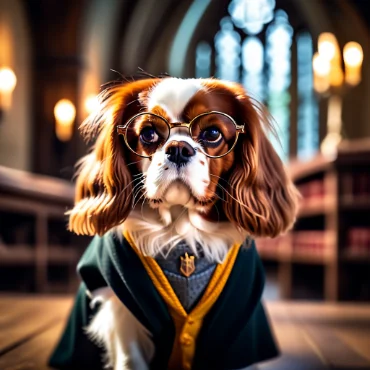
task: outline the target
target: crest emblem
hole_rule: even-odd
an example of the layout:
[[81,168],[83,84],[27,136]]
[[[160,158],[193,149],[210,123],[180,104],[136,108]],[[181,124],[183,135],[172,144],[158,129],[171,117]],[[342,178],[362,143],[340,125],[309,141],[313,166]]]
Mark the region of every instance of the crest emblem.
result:
[[189,256],[188,253],[185,253],[185,257],[180,256],[181,263],[180,267],[180,271],[184,276],[188,277],[192,275],[195,270],[195,257],[193,256]]

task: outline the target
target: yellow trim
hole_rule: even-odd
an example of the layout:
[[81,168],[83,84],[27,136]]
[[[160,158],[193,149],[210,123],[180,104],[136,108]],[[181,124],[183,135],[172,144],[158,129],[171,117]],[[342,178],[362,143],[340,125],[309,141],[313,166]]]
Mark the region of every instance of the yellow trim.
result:
[[138,256],[143,264],[154,285],[166,303],[174,322],[176,331],[174,343],[169,363],[169,370],[174,369],[178,370],[182,369],[186,370],[191,369],[193,359],[195,352],[195,348],[196,340],[202,326],[203,320],[221,293],[228,279],[233,267],[240,248],[240,244],[233,245],[222,264],[218,264],[204,294],[199,302],[188,315],[162,270],[153,257],[143,256],[138,250],[133,240],[128,232],[124,230],[124,236]]

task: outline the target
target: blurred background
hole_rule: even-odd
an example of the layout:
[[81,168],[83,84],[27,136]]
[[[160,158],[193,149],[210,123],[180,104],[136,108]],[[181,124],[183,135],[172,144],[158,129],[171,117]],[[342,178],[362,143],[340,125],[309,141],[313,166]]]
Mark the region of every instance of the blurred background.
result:
[[303,196],[297,223],[291,232],[279,238],[258,240],[257,244],[268,273],[266,297],[270,299],[354,300],[367,302],[370,298],[370,80],[369,48],[370,16],[367,0],[112,0],[0,0],[0,291],[52,293],[73,292],[77,284],[75,266],[90,238],[74,236],[66,230],[65,211],[73,204],[73,180],[74,164],[87,150],[78,133],[78,126],[94,108],[96,94],[105,82],[137,74],[139,68],[155,75],[163,73],[179,77],[216,77],[241,82],[250,94],[267,105],[275,119],[280,143],[271,138]]

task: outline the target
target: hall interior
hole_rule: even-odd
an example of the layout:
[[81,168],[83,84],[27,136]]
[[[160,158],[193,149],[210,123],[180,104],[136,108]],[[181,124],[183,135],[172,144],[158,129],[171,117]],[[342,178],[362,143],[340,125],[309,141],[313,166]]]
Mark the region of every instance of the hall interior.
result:
[[266,300],[297,299],[324,301],[370,301],[370,104],[370,66],[368,62],[370,15],[364,0],[255,0],[182,1],[161,0],[160,7],[155,0],[126,1],[110,0],[34,0],[0,0],[0,267],[1,271],[0,290],[4,292],[47,293],[73,293],[78,283],[75,266],[91,238],[68,233],[66,212],[73,205],[75,164],[90,148],[80,137],[78,127],[96,106],[96,96],[105,82],[142,77],[147,73],[187,78],[212,76],[241,83],[251,96],[265,104],[273,116],[277,137],[271,136],[272,141],[302,195],[297,221],[290,233],[274,239],[257,239],[257,246],[267,272]]

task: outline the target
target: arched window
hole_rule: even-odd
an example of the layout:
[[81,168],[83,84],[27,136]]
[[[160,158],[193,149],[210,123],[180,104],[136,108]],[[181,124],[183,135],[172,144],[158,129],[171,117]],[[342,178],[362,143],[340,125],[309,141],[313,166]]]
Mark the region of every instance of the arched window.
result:
[[229,11],[234,22],[237,27],[243,30],[247,34],[251,35],[255,35],[259,33],[263,30],[264,25],[272,20],[274,15],[273,11],[275,7],[275,0],[232,0],[229,5]]
[[276,121],[276,132],[279,140],[272,134],[270,139],[272,143],[282,159],[287,160],[289,156],[290,132],[290,109],[289,105],[291,100],[289,89],[291,82],[291,49],[293,30],[289,23],[287,14],[281,10],[277,10],[273,23],[268,26],[266,33],[266,51],[267,73],[267,104],[270,112]]
[[200,42],[197,46],[196,51],[196,78],[205,78],[210,76],[211,72],[211,65],[212,49],[210,45],[208,43],[204,42]]
[[[312,63],[312,38],[308,32],[302,32],[296,35],[290,23],[287,13],[280,9],[274,11],[275,5],[275,0],[231,0],[229,7],[230,17],[223,17],[220,22],[220,29],[216,34],[214,40],[214,59],[215,71],[211,67],[212,51],[210,45],[203,42],[199,43],[196,50],[196,75],[200,77],[207,77],[214,74],[218,78],[241,82],[250,95],[268,106],[270,112],[274,118],[277,137],[271,135],[271,141],[281,158],[285,161],[292,155],[297,155],[301,159],[309,159],[319,150],[318,107],[313,88]],[[297,126],[297,135],[292,138],[290,105],[292,99],[291,95],[292,91],[297,95],[293,97],[297,104],[298,121],[293,124]],[[297,58],[292,58],[292,44],[296,43]],[[292,141],[297,143],[292,148],[297,148],[297,152],[293,152],[291,146]],[[292,81],[292,75],[298,76]],[[297,61],[292,66],[292,60]]]
[[226,17],[221,20],[220,24],[221,30],[215,35],[215,45],[216,55],[215,60],[216,70],[215,74],[217,78],[233,81],[239,81],[240,75],[239,68],[240,70],[240,46],[241,38],[238,32],[235,31],[232,21],[229,17]]
[[259,100],[259,101],[263,101],[265,97],[265,93],[264,66],[264,47],[260,39],[254,36],[249,36],[244,39],[242,46],[242,64],[243,68],[242,75],[242,83],[248,92],[252,96]]
[[313,74],[312,67],[313,49],[312,36],[307,32],[298,34],[296,39],[297,45],[297,76],[298,98],[298,123],[297,121],[298,131],[297,152],[298,158],[307,160],[313,156],[318,151],[319,145],[319,127],[318,106],[313,87]]

